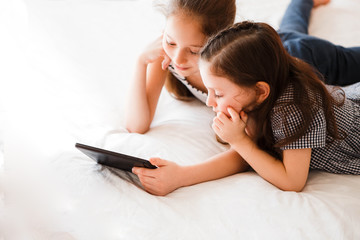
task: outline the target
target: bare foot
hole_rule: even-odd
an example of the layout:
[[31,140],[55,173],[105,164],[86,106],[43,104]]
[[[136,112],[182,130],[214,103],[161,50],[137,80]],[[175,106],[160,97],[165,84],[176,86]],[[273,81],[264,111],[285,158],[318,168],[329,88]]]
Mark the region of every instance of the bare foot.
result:
[[313,7],[315,8],[321,5],[324,5],[329,3],[331,1],[329,0],[313,0],[313,4],[314,2]]

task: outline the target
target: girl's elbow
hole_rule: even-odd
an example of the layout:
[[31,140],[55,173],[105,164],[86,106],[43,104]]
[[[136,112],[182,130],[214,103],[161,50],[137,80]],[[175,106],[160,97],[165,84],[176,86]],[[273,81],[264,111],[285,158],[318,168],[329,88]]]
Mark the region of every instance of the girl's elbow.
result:
[[149,130],[149,126],[144,126],[131,124],[127,123],[126,126],[127,131],[131,133],[136,133],[143,134],[145,133]]
[[280,190],[292,192],[298,192],[296,193],[302,192],[303,188],[304,187],[294,187],[290,188],[284,188]]
[[305,183],[295,183],[293,184],[288,184],[284,186],[278,188],[281,189],[283,191],[301,192],[302,192],[305,186]]

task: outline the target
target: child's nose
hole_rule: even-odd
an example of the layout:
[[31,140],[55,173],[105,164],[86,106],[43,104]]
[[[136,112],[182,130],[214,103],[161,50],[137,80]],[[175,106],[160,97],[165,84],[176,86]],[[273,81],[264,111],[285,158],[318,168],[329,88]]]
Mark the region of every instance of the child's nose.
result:
[[213,101],[213,100],[210,96],[209,98],[209,94],[206,100],[206,105],[210,107],[215,107],[215,101]]
[[174,56],[174,60],[175,64],[180,65],[186,62],[186,58],[184,52],[184,50],[183,52],[180,48],[176,53],[175,58]]

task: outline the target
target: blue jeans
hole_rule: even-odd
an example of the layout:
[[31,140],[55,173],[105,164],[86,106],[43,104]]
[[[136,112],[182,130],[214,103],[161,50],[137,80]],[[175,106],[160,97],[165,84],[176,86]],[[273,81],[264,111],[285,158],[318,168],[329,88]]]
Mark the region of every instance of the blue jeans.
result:
[[360,81],[360,47],[356,47],[346,48],[332,43],[323,39],[308,35],[308,29],[309,19],[313,5],[313,0],[292,0],[287,9],[282,20],[278,32],[285,48],[292,56],[302,59],[317,69],[324,77],[326,84],[343,86],[358,82]]

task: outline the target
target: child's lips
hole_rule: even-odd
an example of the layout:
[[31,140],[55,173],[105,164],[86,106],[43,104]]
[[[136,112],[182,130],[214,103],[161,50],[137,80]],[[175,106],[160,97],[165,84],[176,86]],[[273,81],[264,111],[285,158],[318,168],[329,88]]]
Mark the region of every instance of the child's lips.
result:
[[185,71],[186,70],[190,68],[188,67],[181,67],[177,65],[175,65],[176,68],[181,71]]

